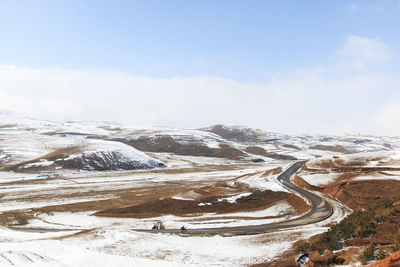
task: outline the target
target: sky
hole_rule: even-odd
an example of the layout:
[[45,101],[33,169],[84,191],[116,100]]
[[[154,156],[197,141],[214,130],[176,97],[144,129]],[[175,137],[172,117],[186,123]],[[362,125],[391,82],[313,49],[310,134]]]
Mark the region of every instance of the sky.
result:
[[102,0],[12,1],[0,0],[0,109],[39,119],[93,120],[112,121],[137,125],[197,128],[219,123],[241,125],[284,133],[314,133],[331,134],[354,133],[389,135],[400,135],[400,0],[348,1],[267,1],[218,1],[196,0],[166,1]]

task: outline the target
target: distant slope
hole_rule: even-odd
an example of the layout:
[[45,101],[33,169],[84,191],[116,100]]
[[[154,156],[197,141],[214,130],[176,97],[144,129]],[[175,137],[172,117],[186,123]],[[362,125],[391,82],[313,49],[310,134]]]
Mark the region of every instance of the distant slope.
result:
[[220,158],[245,162],[265,162],[302,159],[311,159],[321,157],[330,157],[347,154],[390,151],[399,149],[399,138],[389,137],[350,135],[339,136],[317,135],[289,135],[267,132],[262,130],[239,126],[216,125],[201,129],[178,129],[163,127],[139,127],[107,122],[65,121],[46,121],[17,117],[12,114],[0,113],[0,168],[22,171],[36,170],[45,171],[68,169],[103,171],[107,170],[153,168],[165,165],[161,162],[146,156],[141,152],[162,153],[167,153],[186,156]]
[[211,147],[205,144],[194,142],[183,143],[173,137],[175,136],[165,135],[159,135],[154,137],[150,137],[142,136],[136,139],[120,139],[122,138],[109,139],[112,140],[122,142],[142,151],[149,152],[166,152],[173,153],[179,155],[212,157],[225,158],[234,160],[238,160],[247,155],[243,151],[230,145],[230,144],[220,142],[217,147]]
[[227,140],[244,143],[249,142],[261,142],[267,139],[267,135],[265,131],[239,126],[230,126],[219,124],[208,127],[200,129],[201,130],[213,133]]

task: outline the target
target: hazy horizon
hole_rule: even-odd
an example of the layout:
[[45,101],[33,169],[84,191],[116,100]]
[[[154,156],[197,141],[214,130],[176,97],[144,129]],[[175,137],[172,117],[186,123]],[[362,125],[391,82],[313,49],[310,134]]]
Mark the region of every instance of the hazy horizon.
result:
[[400,37],[397,33],[400,22],[400,1],[337,1],[328,3],[287,1],[277,2],[255,1],[250,4],[226,1],[213,2],[157,1],[146,2],[134,1],[74,1],[0,2],[0,108],[33,118],[44,119],[111,121],[136,125],[163,126],[183,128],[199,128],[216,124],[242,125],[280,133],[313,133],[328,134],[357,133],[381,135],[400,135],[400,85],[399,60]]

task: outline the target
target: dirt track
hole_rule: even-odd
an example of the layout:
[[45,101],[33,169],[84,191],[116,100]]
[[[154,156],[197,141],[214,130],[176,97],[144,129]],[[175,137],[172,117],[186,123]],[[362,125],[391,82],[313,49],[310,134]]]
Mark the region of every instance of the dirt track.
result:
[[[311,201],[312,205],[311,211],[301,217],[283,222],[262,225],[252,226],[231,227],[211,228],[188,229],[183,232],[186,234],[210,234],[225,233],[248,234],[273,231],[273,230],[284,229],[294,227],[302,226],[322,221],[330,217],[333,211],[332,206],[325,200],[321,198],[321,197],[306,190],[299,188],[290,182],[290,177],[300,168],[305,164],[305,160],[294,164],[290,167],[278,177],[278,180],[287,187],[301,194],[306,197]],[[181,229],[155,230],[157,231],[146,229],[131,229],[135,231],[154,233],[182,233]]]

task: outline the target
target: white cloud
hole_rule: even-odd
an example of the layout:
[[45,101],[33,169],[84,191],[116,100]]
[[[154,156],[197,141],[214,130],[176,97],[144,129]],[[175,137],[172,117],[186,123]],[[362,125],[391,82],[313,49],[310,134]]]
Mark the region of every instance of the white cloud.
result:
[[389,56],[385,44],[377,39],[349,35],[331,65],[341,65],[354,68],[355,64],[360,64],[357,72],[345,71],[337,67],[319,67],[295,70],[283,73],[276,73],[271,81],[262,83],[241,82],[212,76],[176,77],[160,79],[107,70],[36,69],[11,66],[0,66],[0,109],[15,111],[28,116],[49,119],[108,120],[143,125],[162,125],[176,127],[200,127],[217,123],[239,124],[290,133],[297,132],[316,132],[327,133],[358,132],[382,133],[382,128],[386,134],[399,134],[398,128],[391,123],[398,115],[398,106],[390,100],[400,87],[400,76],[386,74],[368,69],[369,63],[385,61]]
[[343,45],[336,53],[340,62],[339,66],[345,70],[348,69],[365,69],[369,65],[373,63],[382,62],[386,61],[389,57],[386,45],[382,41],[378,39],[374,39],[360,36],[352,35],[348,35],[345,40]]
[[317,132],[332,133],[370,131],[375,130],[368,126],[371,118],[375,118],[382,107],[375,104],[375,96],[383,90],[394,91],[400,84],[399,79],[379,73],[368,73],[339,78],[329,78],[322,67],[295,71],[280,76],[272,81],[264,83],[245,83],[213,76],[179,77],[164,79],[158,79],[105,70],[87,70],[35,69],[5,66],[0,66],[0,108],[6,109],[34,117],[53,119],[59,118],[68,119],[107,120],[117,121],[139,125],[164,125],[176,127],[200,127],[217,123],[231,123],[290,133],[297,132]]
[[370,38],[353,35],[348,35],[343,46],[339,51],[339,54],[345,57],[353,58],[357,58],[363,60],[367,60],[374,61],[387,60],[388,56],[386,47],[384,43],[378,39],[374,39]]
[[400,105],[398,104],[392,104],[385,107],[380,111],[378,113],[373,119],[370,124],[370,127],[375,129],[376,132],[380,134],[385,134],[400,135]]

